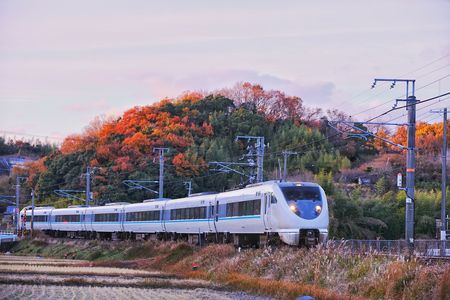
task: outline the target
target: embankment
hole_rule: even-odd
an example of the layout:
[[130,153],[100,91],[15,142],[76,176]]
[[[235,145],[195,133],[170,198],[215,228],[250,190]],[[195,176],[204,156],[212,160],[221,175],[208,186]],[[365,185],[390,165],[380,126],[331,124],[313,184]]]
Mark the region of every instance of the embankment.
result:
[[62,240],[41,238],[37,240],[24,240],[14,245],[10,250],[16,255],[30,255],[46,257],[86,260],[86,266],[112,266],[152,271],[162,271],[173,276],[196,279],[203,279],[235,289],[261,295],[284,299],[294,299],[300,295],[310,295],[318,299],[450,299],[450,262],[405,261],[381,255],[354,255],[342,249],[318,248],[309,250],[286,247],[246,250],[239,252],[231,245],[212,245],[200,248],[181,242],[141,241],[132,241]]

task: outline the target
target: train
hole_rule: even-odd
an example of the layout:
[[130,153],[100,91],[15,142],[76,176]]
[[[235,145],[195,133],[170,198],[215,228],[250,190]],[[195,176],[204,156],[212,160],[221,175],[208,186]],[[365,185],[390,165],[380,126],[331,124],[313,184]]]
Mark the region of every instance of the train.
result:
[[[194,194],[184,198],[174,199],[152,199],[132,204],[125,202],[110,203],[103,206],[71,206],[59,209],[52,207],[35,207],[33,215],[33,229],[42,231],[54,237],[117,239],[142,238],[147,239],[184,239],[195,244],[215,242],[233,243],[237,246],[259,246],[274,242],[297,246],[312,246],[326,241],[328,237],[329,214],[326,194],[319,184],[308,182],[293,182],[267,181],[249,185],[241,189],[217,193],[210,192]],[[32,209],[29,205],[20,211],[20,227],[25,230],[30,230]]]

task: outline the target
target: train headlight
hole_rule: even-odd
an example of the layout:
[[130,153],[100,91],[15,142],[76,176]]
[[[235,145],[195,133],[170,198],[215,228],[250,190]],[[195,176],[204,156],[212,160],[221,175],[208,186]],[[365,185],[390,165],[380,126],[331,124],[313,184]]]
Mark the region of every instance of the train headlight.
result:
[[295,204],[290,204],[292,205],[289,205],[290,210],[295,213],[296,211],[297,213],[297,208]]
[[315,207],[315,211],[318,215],[319,213],[320,215],[322,208],[320,205],[316,205]]

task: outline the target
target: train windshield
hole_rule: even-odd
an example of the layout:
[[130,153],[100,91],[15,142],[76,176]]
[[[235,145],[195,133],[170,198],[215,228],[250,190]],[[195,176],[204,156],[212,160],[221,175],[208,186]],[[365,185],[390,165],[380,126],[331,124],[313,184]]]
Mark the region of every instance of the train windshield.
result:
[[310,220],[315,218],[320,215],[322,208],[322,199],[320,190],[318,187],[304,186],[291,186],[289,187],[280,187],[283,193],[289,207],[291,211],[300,217],[304,219]]

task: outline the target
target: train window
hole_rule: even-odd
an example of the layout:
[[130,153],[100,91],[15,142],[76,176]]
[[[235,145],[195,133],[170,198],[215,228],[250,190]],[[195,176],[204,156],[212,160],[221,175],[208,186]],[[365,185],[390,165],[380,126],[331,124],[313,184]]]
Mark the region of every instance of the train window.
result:
[[61,222],[65,223],[76,222],[80,222],[80,215],[56,215],[55,220],[55,222]]
[[304,186],[294,186],[290,187],[281,187],[281,189],[286,199],[286,200],[291,201],[306,200],[321,201],[321,195],[320,190],[318,187]]
[[175,220],[194,219],[204,219],[206,214],[206,207],[190,207],[192,208],[187,208],[175,209],[171,210],[171,220]]
[[261,212],[261,202],[260,198],[255,200],[245,201],[230,203],[227,204],[226,211],[226,216],[229,217],[238,216],[255,215],[259,215]]
[[[47,216],[45,215],[35,215],[34,218],[34,222],[47,222]],[[26,218],[26,222],[31,222],[31,215],[27,215]]]
[[276,204],[277,203],[277,199],[274,195],[273,193],[270,195],[271,201],[272,204]]
[[126,221],[153,221],[160,220],[160,211],[158,210],[156,211],[152,211],[134,212],[130,212],[126,213]]
[[105,214],[94,214],[94,222],[118,222],[119,220],[119,214],[117,213],[107,213]]

